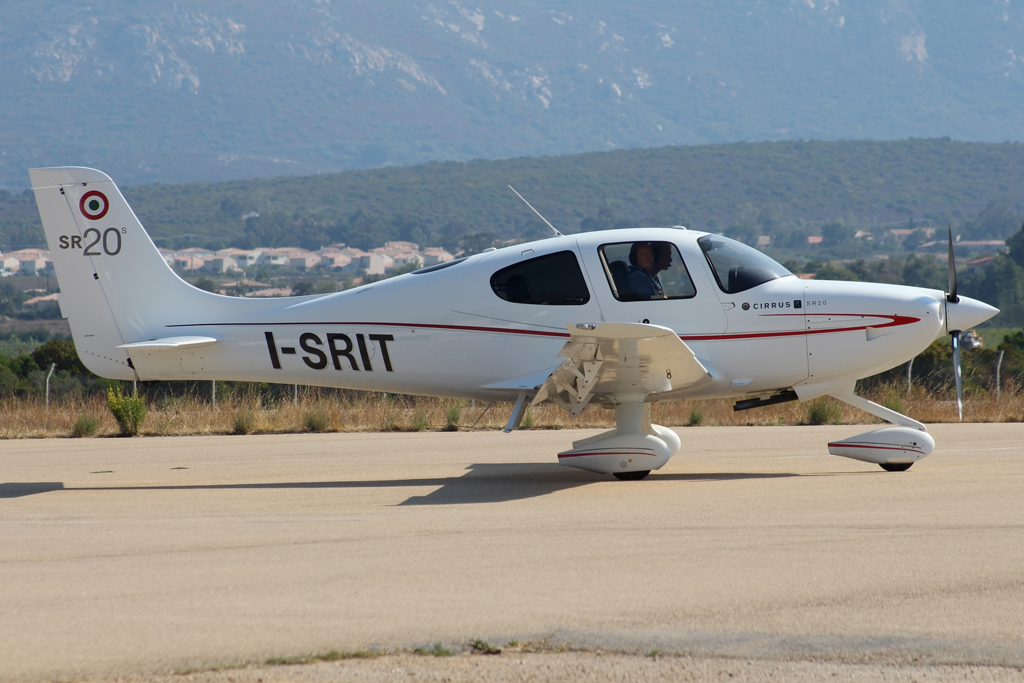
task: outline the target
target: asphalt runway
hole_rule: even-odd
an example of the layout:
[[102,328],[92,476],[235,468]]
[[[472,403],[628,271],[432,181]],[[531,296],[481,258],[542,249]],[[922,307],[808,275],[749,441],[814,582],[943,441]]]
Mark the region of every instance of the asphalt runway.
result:
[[0,441],[0,678],[35,680],[169,672],[332,650],[411,648],[441,642],[458,649],[477,637],[499,645],[513,639],[555,649],[644,653],[654,649],[698,658],[923,666],[962,665],[1024,666],[1024,424],[931,425],[937,452],[902,474],[826,454],[826,442],[865,431],[865,426],[682,428],[683,451],[642,482],[624,482],[556,465],[555,453],[590,431],[247,436]]

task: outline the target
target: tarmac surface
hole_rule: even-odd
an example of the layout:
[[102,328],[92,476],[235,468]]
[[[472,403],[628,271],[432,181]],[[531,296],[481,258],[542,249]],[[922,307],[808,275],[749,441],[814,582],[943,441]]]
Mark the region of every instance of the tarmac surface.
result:
[[[1020,680],[1024,666],[1024,424],[931,425],[937,451],[902,474],[827,454],[826,442],[865,431],[868,426],[683,428],[683,450],[645,481],[625,482],[556,465],[555,453],[591,431],[310,435],[0,441],[0,678],[27,680],[126,677],[141,680],[192,668],[211,680],[390,680],[396,677],[461,680],[601,680],[626,676],[663,680],[852,677],[879,680],[922,672],[935,680]],[[397,652],[372,660],[216,673],[209,669],[332,650]],[[460,653],[477,637],[497,645],[520,642],[498,657],[414,657],[409,650],[439,643]]]

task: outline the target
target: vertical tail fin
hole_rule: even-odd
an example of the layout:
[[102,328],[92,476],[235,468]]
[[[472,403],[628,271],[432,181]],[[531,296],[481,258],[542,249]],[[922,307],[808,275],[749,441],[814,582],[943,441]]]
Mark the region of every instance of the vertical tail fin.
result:
[[98,375],[118,379],[136,379],[127,351],[116,347],[150,337],[154,330],[166,323],[168,312],[194,310],[196,306],[221,298],[192,287],[174,274],[111,179],[99,170],[77,167],[30,169],[32,184],[61,292],[59,298],[62,315],[69,320],[76,347],[84,364]]

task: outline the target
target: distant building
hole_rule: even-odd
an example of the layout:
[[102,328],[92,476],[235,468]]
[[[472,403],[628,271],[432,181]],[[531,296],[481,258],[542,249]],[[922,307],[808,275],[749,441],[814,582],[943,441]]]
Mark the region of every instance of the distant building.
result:
[[23,302],[22,306],[35,306],[41,304],[52,302],[57,303],[59,295],[56,293],[40,296],[31,298]]
[[52,262],[49,251],[38,249],[24,249],[8,253],[4,259],[4,267],[20,275],[31,276],[52,273]]
[[890,238],[898,242],[902,243],[912,234],[917,232],[926,239],[931,239],[934,235],[937,229],[933,227],[924,227],[926,228],[904,229],[891,229],[887,231],[886,235]]
[[4,255],[0,254],[0,275],[5,276],[10,276],[17,272],[20,263],[17,257],[9,255]]
[[823,236],[816,236],[812,235],[807,237],[807,241],[808,245],[817,245],[823,243]]
[[351,247],[347,247],[341,252],[351,259],[351,263],[342,270],[351,271],[363,270],[367,274],[382,275],[389,269],[393,267],[393,261],[391,257],[386,254],[379,252],[367,252]]
[[991,256],[972,260],[967,262],[966,266],[966,270],[968,273],[972,273],[986,269],[994,265],[996,258],[997,257]]
[[262,251],[258,249],[248,250],[232,248],[220,250],[215,255],[222,257],[229,257],[233,259],[239,268],[247,268],[256,265],[259,261]]
[[163,248],[158,248],[158,251],[163,259],[170,267],[175,268],[175,259],[177,252]]
[[240,270],[236,261],[229,256],[214,256],[205,260],[203,265],[199,270],[204,273],[221,274]]
[[442,248],[438,247],[429,247],[422,250],[421,254],[424,266],[430,266],[454,260],[454,256]]
[[289,249],[288,265],[292,267],[296,267],[308,269],[318,265],[321,261],[321,256],[308,250],[302,249]]
[[351,264],[352,258],[345,254],[341,249],[331,247],[329,248],[321,249],[319,253],[321,260],[321,264],[329,268],[345,268]]
[[[422,259],[418,252],[409,251],[407,252],[395,252],[384,255],[391,258],[393,264],[387,269],[389,270],[406,266],[410,264],[422,265]],[[375,250],[374,253],[381,253]]]
[[418,253],[420,249],[418,244],[406,241],[389,241],[382,247],[372,250],[381,252],[391,256],[404,253]]
[[192,254],[178,255],[173,257],[173,266],[180,270],[188,272],[196,272],[202,269],[205,264],[205,260]]
[[257,297],[261,298],[272,297],[287,297],[292,295],[292,290],[289,288],[273,288],[269,289],[264,289],[252,292],[244,296],[249,297]]
[[277,265],[284,266],[288,265],[288,261],[291,249],[262,249],[257,262],[260,265]]

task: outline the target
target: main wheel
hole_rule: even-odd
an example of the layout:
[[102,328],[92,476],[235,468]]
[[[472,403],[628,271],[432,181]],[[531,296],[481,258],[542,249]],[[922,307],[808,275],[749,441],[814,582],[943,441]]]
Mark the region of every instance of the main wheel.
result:
[[891,472],[902,472],[907,470],[911,467],[913,463],[883,463],[879,465],[886,471]]
[[650,474],[650,469],[645,471],[619,472],[613,473],[613,476],[620,480],[631,481],[635,481],[642,480]]

